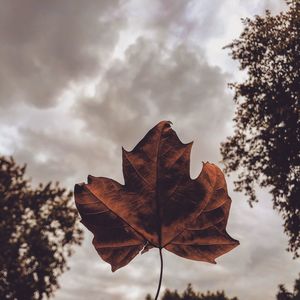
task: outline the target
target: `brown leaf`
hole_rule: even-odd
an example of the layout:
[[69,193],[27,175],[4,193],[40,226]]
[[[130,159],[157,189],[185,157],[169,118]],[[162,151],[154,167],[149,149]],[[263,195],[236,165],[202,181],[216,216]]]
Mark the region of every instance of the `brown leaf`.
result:
[[229,251],[238,245],[238,241],[231,238],[225,230],[230,208],[231,200],[227,193],[225,178],[221,170],[213,164],[205,163],[199,176],[195,179],[190,179],[190,154],[192,143],[184,144],[180,141],[170,126],[171,122],[162,121],[149,131],[133,150],[129,152],[123,149],[123,172],[125,182],[124,186],[115,181],[104,177],[88,176],[88,184],[75,184],[75,201],[83,223],[94,235],[93,243],[101,258],[112,265],[112,272],[127,264],[144,248],[144,252],[153,247],[164,248],[180,256],[190,259],[215,263],[215,258]]

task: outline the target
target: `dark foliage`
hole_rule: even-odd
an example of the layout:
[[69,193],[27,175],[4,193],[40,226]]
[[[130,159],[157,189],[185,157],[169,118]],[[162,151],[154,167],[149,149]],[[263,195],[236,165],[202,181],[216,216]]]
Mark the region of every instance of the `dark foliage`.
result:
[[295,281],[294,288],[294,292],[288,292],[284,286],[285,285],[280,285],[279,287],[279,291],[277,295],[277,300],[300,300],[300,275],[299,273],[299,278]]
[[73,194],[55,184],[49,183],[45,185],[41,184],[36,188],[32,187],[29,180],[25,179],[25,166],[18,166],[12,158],[0,157],[0,277],[0,299],[40,299],[51,296],[58,286],[57,278],[66,268],[66,257],[72,254],[71,246],[81,243],[82,233],[78,226],[76,210],[71,200]]
[[[229,298],[225,295],[224,291],[220,292],[218,291],[215,293],[207,292],[206,294],[195,292],[192,287],[190,283],[182,294],[179,294],[177,290],[173,291],[171,291],[167,289],[161,299],[162,300],[237,300],[239,299],[235,297],[233,298]],[[152,298],[150,295],[146,295],[146,300],[152,300]]]
[[278,209],[283,217],[285,231],[289,238],[289,245],[288,250],[294,253],[295,257],[299,257],[300,238],[299,234],[300,230],[300,107],[299,103],[300,83],[300,1],[287,1],[288,10],[274,16],[267,11],[265,16],[256,16],[253,20],[249,19],[243,20],[245,27],[240,37],[227,47],[231,50],[231,56],[240,63],[240,68],[248,73],[248,77],[243,83],[234,83],[230,85],[235,91],[235,102],[237,106],[234,119],[236,132],[221,145],[221,150],[227,173],[239,170],[238,180],[235,182],[237,191],[244,191],[249,198],[250,205],[257,201],[255,190],[255,184],[269,189],[273,199],[274,208]]

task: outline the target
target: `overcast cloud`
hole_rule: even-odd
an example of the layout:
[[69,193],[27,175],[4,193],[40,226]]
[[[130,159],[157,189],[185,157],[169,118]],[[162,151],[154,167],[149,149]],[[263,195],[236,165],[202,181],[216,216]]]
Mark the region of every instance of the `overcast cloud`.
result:
[[86,1],[57,0],[47,1],[25,0],[27,1],[13,0],[11,1],[0,1],[1,8],[0,13],[0,38],[2,42],[0,48],[0,58],[1,62],[0,77],[1,105],[7,105],[17,101],[30,103],[39,107],[43,107],[55,104],[63,91],[72,85],[96,76],[103,60],[106,60],[109,53],[117,42],[119,30],[124,26],[124,20],[119,13],[120,5],[118,0]]
[[[187,142],[194,140],[191,166],[192,178],[200,172],[202,161],[220,162],[219,145],[232,131],[232,118],[234,110],[231,93],[226,86],[228,82],[241,77],[236,65],[221,48],[237,36],[242,28],[240,18],[260,14],[267,8],[277,12],[284,8],[283,1],[273,0],[263,1],[215,0],[196,1],[166,0],[144,1],[137,0],[67,1],[0,1],[0,131],[0,150],[2,154],[14,155],[19,163],[28,163],[28,172],[34,182],[53,180],[58,180],[72,189],[75,183],[85,181],[88,174],[110,177],[123,182],[121,170],[121,146],[130,151],[150,128],[162,120],[170,120],[182,141]],[[283,233],[282,220],[272,208],[270,197],[266,191],[259,192],[262,201],[251,210],[242,194],[233,193],[232,179],[228,178],[228,186],[233,201],[228,227],[229,234],[240,241],[241,245],[229,253],[217,259],[218,265],[213,265],[186,260],[165,251],[165,270],[163,288],[183,290],[190,281],[197,290],[225,290],[230,297],[237,296],[242,300],[274,300],[278,283],[284,283],[290,288],[299,270],[299,262],[292,260],[292,255],[286,252],[287,239]],[[114,273],[110,272],[110,266],[99,258],[91,243],[92,235],[86,231],[84,244],[69,261],[71,269],[60,278],[61,289],[54,295],[57,300],[99,299],[142,300],[148,292],[154,294],[157,286],[159,267],[158,251],[154,249],[145,254],[137,256],[130,264]]]

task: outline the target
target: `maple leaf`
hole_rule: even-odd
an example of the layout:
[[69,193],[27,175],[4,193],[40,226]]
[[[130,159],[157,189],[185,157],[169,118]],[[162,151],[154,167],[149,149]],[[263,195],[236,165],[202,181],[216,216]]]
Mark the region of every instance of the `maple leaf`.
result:
[[109,178],[88,176],[88,184],[75,184],[75,200],[77,208],[82,218],[82,222],[94,235],[93,244],[102,259],[110,264],[113,271],[128,264],[141,250],[146,251],[153,247],[163,248],[185,258],[213,263],[217,257],[231,250],[239,244],[237,240],[230,237],[226,231],[226,227],[231,201],[227,193],[226,181],[222,172],[216,165],[209,163],[204,163],[200,175],[194,179],[190,179],[190,155],[192,143],[183,144],[179,139],[168,121],[162,121],[149,131],[133,150],[129,152],[123,149],[123,171],[125,184],[123,185]]

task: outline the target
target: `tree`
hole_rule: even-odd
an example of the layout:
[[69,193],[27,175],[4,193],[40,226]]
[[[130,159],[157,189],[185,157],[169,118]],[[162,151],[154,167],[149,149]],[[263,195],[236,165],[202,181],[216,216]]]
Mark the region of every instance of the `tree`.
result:
[[40,184],[36,188],[32,187],[29,180],[24,178],[27,166],[18,166],[12,158],[0,157],[0,267],[0,298],[21,300],[34,299],[40,299],[51,296],[58,285],[57,278],[66,268],[66,257],[72,254],[72,246],[81,243],[82,237],[82,232],[78,227],[77,214],[71,199],[73,195],[64,188],[59,187],[59,183],[53,184],[51,182],[46,185]]
[[[188,284],[188,285],[185,291],[180,295],[177,290],[173,291],[171,291],[168,289],[165,290],[164,294],[161,299],[162,300],[239,300],[235,297],[233,298],[229,298],[225,295],[224,291],[220,292],[218,291],[215,293],[207,292],[206,294],[200,293],[195,292],[193,289],[191,284]],[[146,295],[146,300],[152,300],[152,298],[150,295]]]
[[277,300],[300,300],[300,275],[299,273],[299,278],[295,281],[294,288],[294,292],[292,293],[287,291],[284,285],[279,285],[279,291],[277,295]]
[[269,189],[273,199],[274,208],[279,210],[284,220],[285,231],[289,238],[288,250],[294,253],[294,257],[299,257],[300,238],[299,234],[300,230],[300,107],[299,103],[300,83],[300,0],[286,1],[288,7],[286,11],[274,16],[267,10],[265,16],[257,16],[252,20],[248,18],[243,20],[245,27],[239,38],[226,47],[230,49],[232,58],[239,61],[241,70],[246,71],[248,75],[247,79],[240,83],[236,82],[230,85],[235,91],[234,99],[237,107],[235,112],[234,123],[235,129],[234,134],[221,144],[221,150],[226,174],[239,170],[238,178],[235,184],[236,191],[244,191],[249,198],[250,205],[258,201],[255,192],[256,185]]

